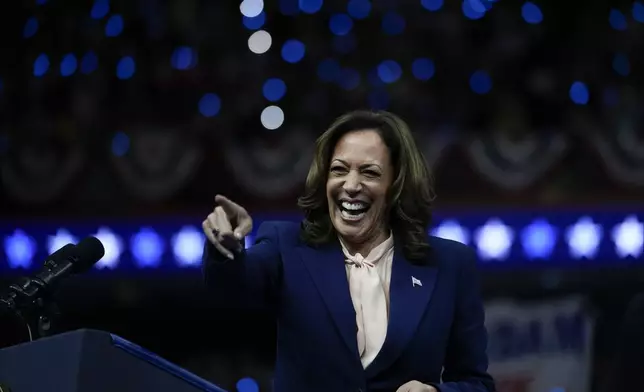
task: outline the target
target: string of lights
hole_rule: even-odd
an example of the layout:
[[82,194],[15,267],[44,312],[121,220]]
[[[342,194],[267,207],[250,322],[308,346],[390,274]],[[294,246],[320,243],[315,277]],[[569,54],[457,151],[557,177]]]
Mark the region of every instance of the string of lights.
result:
[[[477,250],[483,267],[506,266],[519,268],[523,266],[564,267],[568,266],[615,265],[621,263],[644,262],[644,220],[640,213],[598,212],[585,214],[569,213],[556,213],[544,214],[536,218],[533,213],[495,214],[489,213],[480,216],[467,214],[448,217],[439,216],[430,232],[434,235],[473,246]],[[76,243],[79,239],[89,235],[96,236],[105,246],[105,255],[96,266],[97,269],[111,270],[118,269],[130,270],[195,268],[200,265],[204,239],[203,233],[192,223],[198,219],[184,219],[160,223],[144,222],[137,224],[118,222],[106,222],[97,227],[90,224],[73,223],[57,225],[21,224],[19,229],[5,226],[0,228],[0,235],[4,240],[4,251],[0,260],[0,271],[14,269],[29,269],[37,266],[37,261],[68,243]],[[246,238],[247,246],[252,245],[256,232]],[[282,216],[281,220],[295,220],[298,216]],[[258,218],[255,227],[259,227],[262,220]]]

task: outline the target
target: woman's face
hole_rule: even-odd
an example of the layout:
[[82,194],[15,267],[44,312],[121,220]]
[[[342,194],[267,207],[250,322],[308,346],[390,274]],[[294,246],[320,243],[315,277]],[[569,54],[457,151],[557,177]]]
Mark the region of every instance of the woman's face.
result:
[[338,142],[335,147],[331,158],[326,188],[326,192],[330,217],[334,227],[343,240],[352,244],[361,244],[377,238],[382,235],[388,235],[386,217],[387,208],[386,204],[387,192],[393,180],[393,170],[388,149],[381,137],[375,130],[360,130],[347,133]]

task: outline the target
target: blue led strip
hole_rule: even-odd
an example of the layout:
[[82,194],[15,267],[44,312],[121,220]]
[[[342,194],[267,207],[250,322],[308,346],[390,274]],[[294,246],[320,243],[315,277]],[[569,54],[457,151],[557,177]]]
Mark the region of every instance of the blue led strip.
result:
[[[614,265],[624,263],[644,263],[644,211],[604,211],[590,212],[561,211],[537,213],[527,211],[439,214],[431,231],[435,235],[465,243],[477,249],[483,267],[513,267],[538,266],[549,267]],[[102,241],[106,249],[106,255],[97,265],[96,269],[125,271],[140,270],[174,270],[199,267],[204,240],[196,217],[172,218],[149,221],[109,220],[102,223],[84,222],[59,223],[26,221],[22,222],[0,222],[0,236],[3,240],[2,252],[0,252],[0,271],[33,269],[39,267],[46,256],[67,243],[76,242],[85,236],[94,235]],[[255,228],[259,227],[262,221],[267,219],[298,220],[296,215],[256,219]],[[247,238],[248,245],[253,241],[254,233]]]

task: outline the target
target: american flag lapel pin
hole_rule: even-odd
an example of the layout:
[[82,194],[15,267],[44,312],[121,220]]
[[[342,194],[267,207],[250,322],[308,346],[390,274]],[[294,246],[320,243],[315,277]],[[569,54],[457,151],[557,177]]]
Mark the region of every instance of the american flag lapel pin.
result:
[[411,278],[412,280],[412,285],[413,287],[420,286],[422,287],[422,282],[418,279],[412,276]]

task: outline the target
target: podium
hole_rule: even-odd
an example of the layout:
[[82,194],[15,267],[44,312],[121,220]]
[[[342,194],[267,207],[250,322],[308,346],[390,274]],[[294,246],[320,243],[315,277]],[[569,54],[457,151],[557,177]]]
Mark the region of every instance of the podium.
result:
[[226,392],[226,391],[148,351],[118,336],[102,331],[83,329],[54,336],[10,347],[0,350],[0,386],[14,392],[44,392],[48,391],[65,392],[162,392],[166,391],[179,392]]

